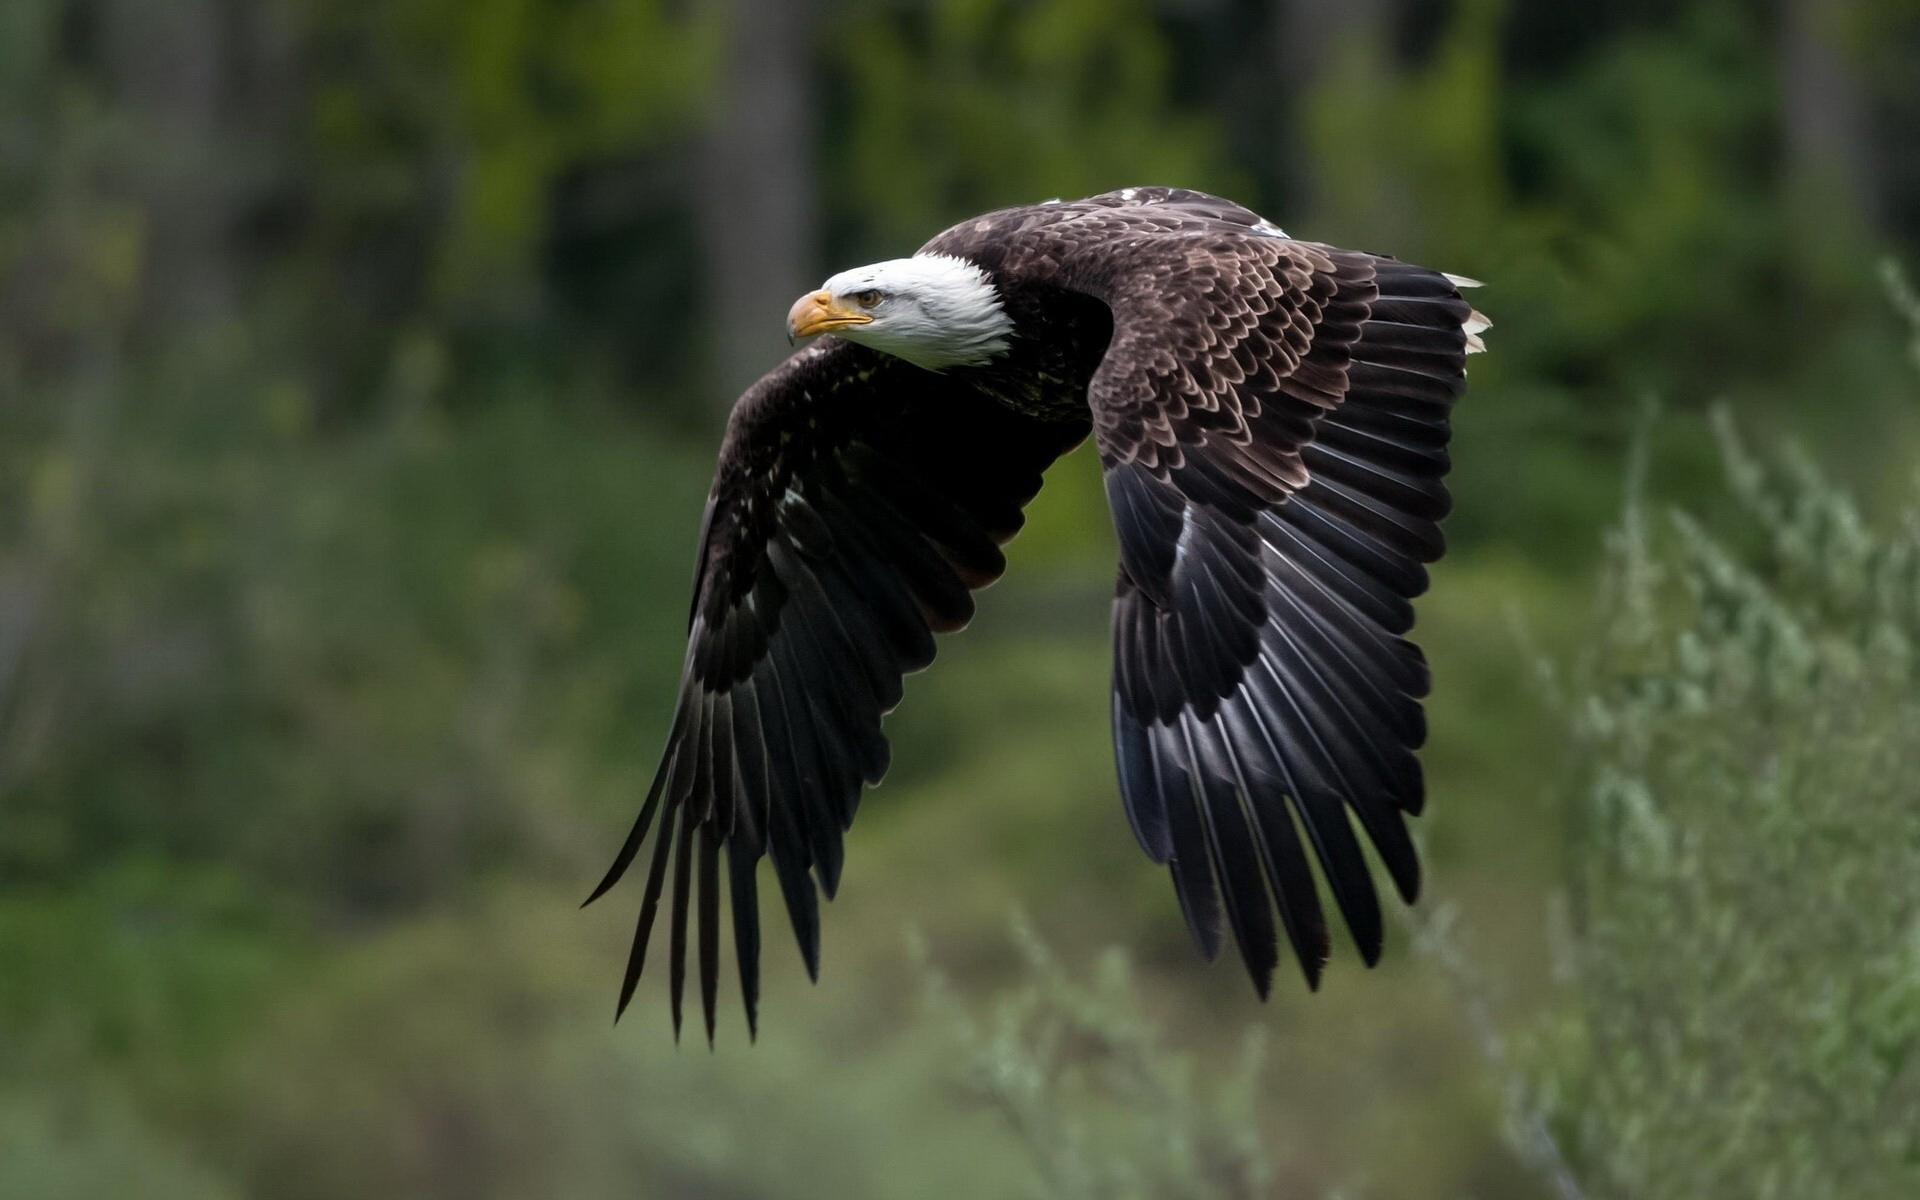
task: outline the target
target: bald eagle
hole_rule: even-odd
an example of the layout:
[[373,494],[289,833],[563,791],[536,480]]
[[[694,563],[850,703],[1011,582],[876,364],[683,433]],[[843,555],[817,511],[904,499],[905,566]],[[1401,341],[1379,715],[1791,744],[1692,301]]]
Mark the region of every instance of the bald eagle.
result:
[[881,718],[902,698],[902,677],[932,663],[936,635],[966,626],[1051,462],[1093,435],[1118,540],[1111,707],[1119,793],[1146,856],[1169,868],[1181,911],[1203,956],[1216,956],[1225,923],[1263,999],[1279,957],[1275,915],[1311,988],[1329,952],[1311,857],[1369,966],[1382,950],[1382,914],[1350,813],[1408,903],[1421,879],[1405,818],[1421,811],[1426,663],[1405,635],[1442,543],[1449,414],[1488,322],[1459,295],[1472,281],[1373,255],[1292,239],[1250,210],[1196,191],[1144,187],[993,212],[943,231],[913,256],[840,273],[792,306],[789,335],[819,338],[751,387],[732,410],[704,517],[683,676],[665,753],[636,822],[592,901],[618,882],[652,836],[638,921],[617,1010],[631,1001],[668,886],[671,1008],[678,1036],[692,913],[706,1031],[712,1040],[719,969],[722,858],[747,1027],[756,1031],[759,976],[758,861],[769,856],[809,974],[818,977],[819,896],[833,897],[859,796],[890,764]]

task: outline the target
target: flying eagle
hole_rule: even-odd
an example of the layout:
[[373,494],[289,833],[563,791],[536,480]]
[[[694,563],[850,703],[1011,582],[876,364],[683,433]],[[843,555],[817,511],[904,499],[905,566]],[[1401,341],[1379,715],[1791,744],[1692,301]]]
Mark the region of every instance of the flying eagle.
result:
[[1312,988],[1328,955],[1329,933],[1308,860],[1314,857],[1366,963],[1381,953],[1382,916],[1350,811],[1406,902],[1416,897],[1420,870],[1405,819],[1423,808],[1425,658],[1404,636],[1442,544],[1449,413],[1488,322],[1459,295],[1472,281],[1377,256],[1292,239],[1250,210],[1196,191],[1144,187],[993,212],[945,230],[914,255],[837,274],[791,308],[789,334],[821,337],[753,385],[732,409],[703,523],[683,677],[664,756],[636,822],[592,900],[618,882],[652,834],[645,888],[618,1011],[631,1001],[667,890],[672,1017],[678,1036],[692,913],[706,1031],[712,1040],[719,969],[722,856],[748,1030],[756,1029],[760,942],[757,864],[769,856],[809,974],[818,976],[819,896],[833,897],[858,798],[889,766],[881,719],[902,697],[902,678],[934,660],[935,636],[965,626],[1049,464],[1093,434],[1118,541],[1111,706],[1119,792],[1139,846],[1170,871],[1181,910],[1202,955],[1216,956],[1225,922],[1263,999],[1279,956],[1275,914]]

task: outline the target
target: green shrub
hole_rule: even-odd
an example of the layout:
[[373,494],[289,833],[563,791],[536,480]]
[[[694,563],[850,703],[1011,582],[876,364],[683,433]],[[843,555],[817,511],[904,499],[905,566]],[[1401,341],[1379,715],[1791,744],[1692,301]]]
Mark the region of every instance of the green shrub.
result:
[[1161,1032],[1142,1011],[1125,955],[1108,950],[1091,982],[1081,982],[1059,963],[1027,922],[1016,921],[1012,932],[1025,964],[1027,979],[1001,995],[984,1021],[967,1010],[941,975],[929,973],[930,1005],[946,1019],[961,1052],[963,1090],[968,1099],[997,1113],[1025,1151],[1035,1194],[1059,1200],[1239,1200],[1265,1195],[1273,1171],[1255,1116],[1263,1053],[1258,1033],[1250,1033],[1239,1072],[1215,1089],[1195,1081],[1193,1061],[1165,1046]]
[[1568,1008],[1529,1048],[1527,1115],[1549,1130],[1585,1193],[1597,1197],[1860,1199],[1920,1195],[1920,490],[1887,518],[1871,522],[1845,491],[1793,448],[1772,459],[1749,454],[1724,416],[1717,422],[1728,483],[1749,528],[1734,537],[1716,535],[1682,511],[1650,523],[1636,494],[1610,548],[1601,626],[1568,700],[1580,774],[1569,805]]

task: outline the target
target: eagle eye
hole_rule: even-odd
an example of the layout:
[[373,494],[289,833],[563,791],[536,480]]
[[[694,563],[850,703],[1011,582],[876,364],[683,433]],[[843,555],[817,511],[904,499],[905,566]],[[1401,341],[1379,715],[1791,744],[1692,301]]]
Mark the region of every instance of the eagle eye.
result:
[[882,293],[875,289],[866,289],[853,294],[852,299],[861,307],[865,309],[872,309],[879,304],[882,298]]

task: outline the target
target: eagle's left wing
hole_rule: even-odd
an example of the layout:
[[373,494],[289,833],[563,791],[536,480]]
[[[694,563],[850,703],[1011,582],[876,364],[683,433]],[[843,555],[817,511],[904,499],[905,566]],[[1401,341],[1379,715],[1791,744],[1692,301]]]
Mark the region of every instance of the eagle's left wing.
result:
[[1311,986],[1328,954],[1328,933],[1305,848],[1309,844],[1366,962],[1382,948],[1382,915],[1348,811],[1357,816],[1403,898],[1415,897],[1420,870],[1404,817],[1421,809],[1424,784],[1414,751],[1423,741],[1428,672],[1419,649],[1404,639],[1428,563],[1441,555],[1449,408],[1464,385],[1464,358],[1484,326],[1448,276],[1382,258],[1233,229],[1210,217],[1108,242],[1114,338],[1089,393],[1121,557],[1114,611],[1114,731],[1120,788],[1138,840],[1152,859],[1169,864],[1185,917],[1204,954],[1217,953],[1221,905],[1259,992],[1266,994],[1277,959],[1276,909]]
[[714,1032],[723,851],[742,997],[750,1029],[756,1020],[760,934],[755,876],[761,856],[770,856],[809,974],[818,972],[818,895],[832,896],[840,875],[842,842],[863,787],[880,781],[890,758],[880,719],[901,699],[902,677],[932,662],[935,634],[964,627],[975,611],[970,594],[1005,570],[1000,545],[1014,535],[1048,465],[1087,435],[1085,418],[1044,421],[1016,413],[959,381],[838,339],[827,338],[791,357],[747,391],[732,412],[702,530],[685,668],[665,755],[630,834],[592,899],[614,886],[653,837],[634,940],[618,1003],[623,1011],[634,993],[663,901],[667,902],[671,1007],[678,1034],[690,931],[697,939],[701,1001],[709,1040]]

